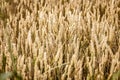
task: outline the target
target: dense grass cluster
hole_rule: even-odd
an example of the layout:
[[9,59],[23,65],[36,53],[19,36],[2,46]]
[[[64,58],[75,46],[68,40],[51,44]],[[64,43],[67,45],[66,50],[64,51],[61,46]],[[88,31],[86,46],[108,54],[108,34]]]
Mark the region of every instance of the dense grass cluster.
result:
[[31,80],[120,80],[120,0],[0,0],[0,80]]

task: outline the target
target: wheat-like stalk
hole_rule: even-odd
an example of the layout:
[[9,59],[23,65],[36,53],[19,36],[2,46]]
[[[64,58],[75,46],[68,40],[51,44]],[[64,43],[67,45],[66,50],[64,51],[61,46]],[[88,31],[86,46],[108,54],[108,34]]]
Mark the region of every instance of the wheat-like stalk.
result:
[[120,0],[0,0],[0,80],[10,79],[11,80],[17,79],[19,80],[23,79],[24,80],[119,80],[120,78]]

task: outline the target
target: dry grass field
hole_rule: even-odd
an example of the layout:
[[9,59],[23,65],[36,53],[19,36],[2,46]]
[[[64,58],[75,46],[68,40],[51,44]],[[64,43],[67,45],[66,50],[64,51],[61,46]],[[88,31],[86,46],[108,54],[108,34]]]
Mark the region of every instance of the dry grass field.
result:
[[120,0],[0,0],[0,80],[120,80]]

